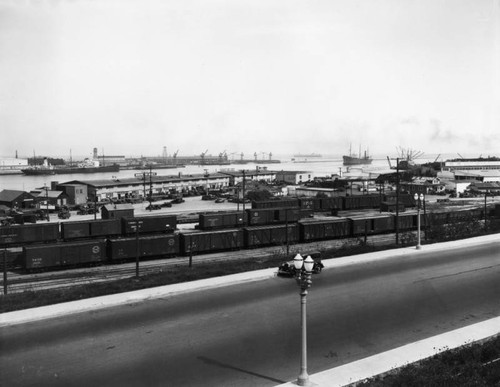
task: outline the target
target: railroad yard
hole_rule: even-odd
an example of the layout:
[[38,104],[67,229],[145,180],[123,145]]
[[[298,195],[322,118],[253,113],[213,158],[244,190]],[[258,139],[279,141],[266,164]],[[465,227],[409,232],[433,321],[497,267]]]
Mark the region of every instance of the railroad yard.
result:
[[[134,213],[137,218],[163,219],[167,216],[175,216],[177,220],[176,238],[180,236],[181,248],[172,252],[168,258],[162,257],[164,250],[153,250],[161,252],[156,256],[141,256],[140,263],[141,275],[162,272],[171,267],[187,265],[192,258],[193,264],[212,262],[217,263],[238,260],[257,260],[262,257],[277,256],[286,259],[297,252],[314,251],[333,251],[346,245],[359,243],[364,237],[364,243],[376,246],[391,245],[395,242],[394,225],[394,214],[383,213],[377,208],[356,208],[338,211],[338,216],[333,216],[328,212],[310,212],[299,222],[301,236],[295,222],[301,217],[289,218],[287,225],[280,224],[272,226],[260,226],[266,231],[274,228],[279,231],[278,236],[267,237],[258,227],[254,227],[257,236],[249,234],[254,231],[252,227],[245,229],[245,240],[242,231],[235,237],[235,230],[213,230],[209,227],[202,227],[206,219],[211,220],[211,213],[217,221],[220,216],[234,216],[243,212],[242,204],[223,202],[203,201],[198,197],[189,197],[183,202],[172,207],[148,212],[144,203],[134,204]],[[132,260],[135,255],[136,239],[128,238],[133,251],[122,256],[129,259],[117,260],[120,264],[110,264],[102,259],[88,261],[90,265],[64,267],[58,264],[57,271],[50,271],[51,267],[40,267],[41,272],[27,272],[18,267],[14,267],[6,273],[8,280],[8,288],[10,293],[34,290],[68,287],[75,285],[111,281],[131,277],[135,273],[136,265]],[[484,220],[485,201],[466,199],[445,200],[441,197],[427,197],[427,212],[436,211],[470,213]],[[192,236],[207,235],[211,236],[216,233],[223,235],[232,235],[229,239],[225,236],[213,249],[207,247],[205,252],[192,247]],[[400,213],[400,231],[408,233],[411,239],[415,238],[415,220],[417,212],[413,207]],[[94,215],[80,215],[72,214],[69,220],[60,220],[53,214],[48,222],[40,224],[58,223],[63,231],[67,222],[92,222]],[[349,231],[345,219],[360,223],[356,232]],[[373,224],[368,231],[366,219],[374,219],[373,222],[382,221],[383,227]],[[9,247],[11,253],[23,254],[23,247]],[[491,208],[500,201],[489,197],[486,205]],[[277,214],[276,210],[253,209],[257,212]],[[263,221],[259,218],[253,226],[270,223],[267,219]],[[247,215],[253,205],[246,203]],[[289,246],[289,257],[285,255],[287,242]],[[197,246],[205,245],[204,236]],[[123,238],[117,238],[116,243],[123,243]],[[296,214],[289,209],[286,214]],[[322,258],[332,258],[331,253]],[[307,237],[307,232],[313,232],[312,236]],[[152,240],[166,237],[156,236]],[[305,199],[304,203],[313,203]],[[253,203],[254,208],[260,204]],[[309,228],[314,231],[303,231]],[[36,265],[32,267],[38,270]]]

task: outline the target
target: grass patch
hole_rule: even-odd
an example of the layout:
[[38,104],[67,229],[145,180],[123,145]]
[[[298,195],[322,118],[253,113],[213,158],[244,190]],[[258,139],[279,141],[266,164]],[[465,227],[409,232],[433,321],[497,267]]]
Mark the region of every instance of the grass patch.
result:
[[365,387],[398,387],[403,386],[408,387],[475,386],[500,386],[500,336],[495,337],[482,343],[478,343],[447,351],[420,362],[408,365],[390,374],[369,379],[359,384]]

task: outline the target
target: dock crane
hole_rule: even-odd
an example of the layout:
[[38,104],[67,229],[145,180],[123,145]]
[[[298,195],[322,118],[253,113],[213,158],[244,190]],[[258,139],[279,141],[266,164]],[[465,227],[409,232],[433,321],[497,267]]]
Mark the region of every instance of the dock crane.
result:
[[179,151],[179,149],[177,149],[177,150],[173,155],[174,164],[176,165],[176,161],[177,155]]
[[272,152],[269,152],[269,161],[273,160],[272,159]]
[[257,152],[254,152],[254,157],[256,163],[257,161],[257,156],[258,156]]
[[223,152],[219,153],[219,162],[222,162],[224,159],[227,160],[227,154],[225,149]]

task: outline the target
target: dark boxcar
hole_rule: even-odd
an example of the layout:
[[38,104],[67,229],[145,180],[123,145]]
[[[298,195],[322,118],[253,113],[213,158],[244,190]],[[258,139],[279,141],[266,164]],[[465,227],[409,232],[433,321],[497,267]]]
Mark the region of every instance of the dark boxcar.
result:
[[305,221],[299,222],[300,238],[301,242],[309,241],[327,239],[332,239],[346,237],[350,237],[350,221],[346,218],[341,218],[337,219],[332,219],[316,221]]
[[252,209],[278,208],[285,207],[298,207],[299,205],[298,199],[294,198],[287,198],[285,199],[274,200],[258,201],[252,201]]
[[352,235],[376,234],[394,231],[394,219],[392,215],[378,215],[374,216],[350,217],[352,230]]
[[[384,201],[380,203],[380,210],[384,212],[396,212],[397,208],[397,207],[395,202]],[[400,213],[405,211],[405,207],[403,203],[399,203],[399,211]]]
[[321,209],[321,199],[317,198],[299,198],[299,205],[301,209],[317,211]]
[[434,213],[429,213],[428,212],[426,221],[427,219],[428,224],[432,226],[439,225],[447,224],[448,222],[449,213],[447,212],[432,212]]
[[333,209],[340,210],[342,209],[342,197],[332,197],[328,198],[321,198],[320,201],[320,209],[324,211],[335,210]]
[[107,255],[109,259],[113,261],[118,260],[123,260],[135,258],[137,253],[137,242],[139,245],[139,257],[142,258],[169,256],[173,256],[179,254],[179,237],[175,234],[169,234],[163,235],[142,236],[138,238],[138,242],[134,237],[128,238],[112,239],[108,239],[107,250]]
[[[399,213],[398,220],[398,229],[401,230],[412,230],[412,229],[416,228],[417,222],[417,215],[412,213]],[[394,218],[393,223],[396,224],[396,216],[394,215],[393,214]],[[423,214],[421,214],[421,221],[423,224]]]
[[90,228],[89,221],[79,221],[77,222],[61,222],[61,235],[64,240],[70,239],[81,238],[86,238],[90,236]]
[[93,220],[89,222],[90,228],[90,234],[92,237],[101,236],[107,236],[120,235],[122,231],[121,228],[121,224],[120,219],[105,219],[103,220]]
[[373,232],[374,233],[379,234],[377,233],[393,232],[395,231],[394,218],[392,215],[377,215],[371,217],[372,226]]
[[158,216],[146,216],[130,218],[122,218],[122,225],[124,234],[131,234],[135,233],[136,221],[139,226],[139,233],[143,234],[146,233],[150,233],[171,232],[176,229],[177,225],[177,217],[174,215],[160,215]]
[[374,208],[379,207],[381,201],[379,195],[355,195],[351,196],[343,197],[343,209],[346,210],[355,209],[359,209]]
[[275,214],[276,210],[272,208],[270,209],[246,209],[247,213],[248,225],[260,225],[271,224],[275,222]]
[[88,263],[103,262],[106,260],[106,243],[104,239],[97,240],[82,242],[68,242],[59,244],[60,252],[61,266],[70,266]]
[[37,242],[45,242],[56,241],[59,237],[59,223],[40,223],[42,224],[22,225],[17,225],[0,228],[0,245],[13,244],[19,244]]
[[281,223],[292,222],[297,222],[300,218],[301,220],[301,213],[300,209],[296,208],[281,208],[275,210],[275,219],[276,221]]
[[23,249],[24,263],[24,267],[29,270],[32,269],[39,269],[57,267],[61,265],[61,250],[58,244],[48,244],[46,245],[39,245],[25,246]]
[[484,218],[483,211],[478,209],[469,209],[465,210],[451,211],[448,214],[448,222],[450,223],[457,222],[461,222]]
[[[244,235],[245,247],[250,248],[271,245],[279,245],[284,244],[288,241],[289,244],[299,241],[299,230],[297,224],[292,224],[287,226],[285,225],[264,226],[250,227],[244,228]],[[288,232],[288,238],[286,237]]]
[[385,201],[390,202],[396,203],[398,201],[406,207],[415,207],[416,203],[413,196],[409,194],[399,193],[399,199],[396,193],[395,193],[385,194]]
[[246,213],[240,212],[222,212],[218,213],[199,214],[199,228],[203,230],[207,229],[226,228],[232,228],[242,226],[246,224]]
[[229,250],[236,250],[244,247],[243,240],[243,231],[240,229],[235,229],[233,230],[221,230],[206,232],[193,232],[180,234],[180,250],[182,254],[189,254],[190,252],[197,253],[204,253]]

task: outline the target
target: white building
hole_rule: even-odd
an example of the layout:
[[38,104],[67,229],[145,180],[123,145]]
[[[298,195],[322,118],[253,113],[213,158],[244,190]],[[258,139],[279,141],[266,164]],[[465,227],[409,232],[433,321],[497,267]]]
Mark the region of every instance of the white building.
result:
[[301,184],[312,181],[314,178],[314,174],[309,171],[282,171],[284,170],[276,172],[276,182],[283,182],[296,185]]

